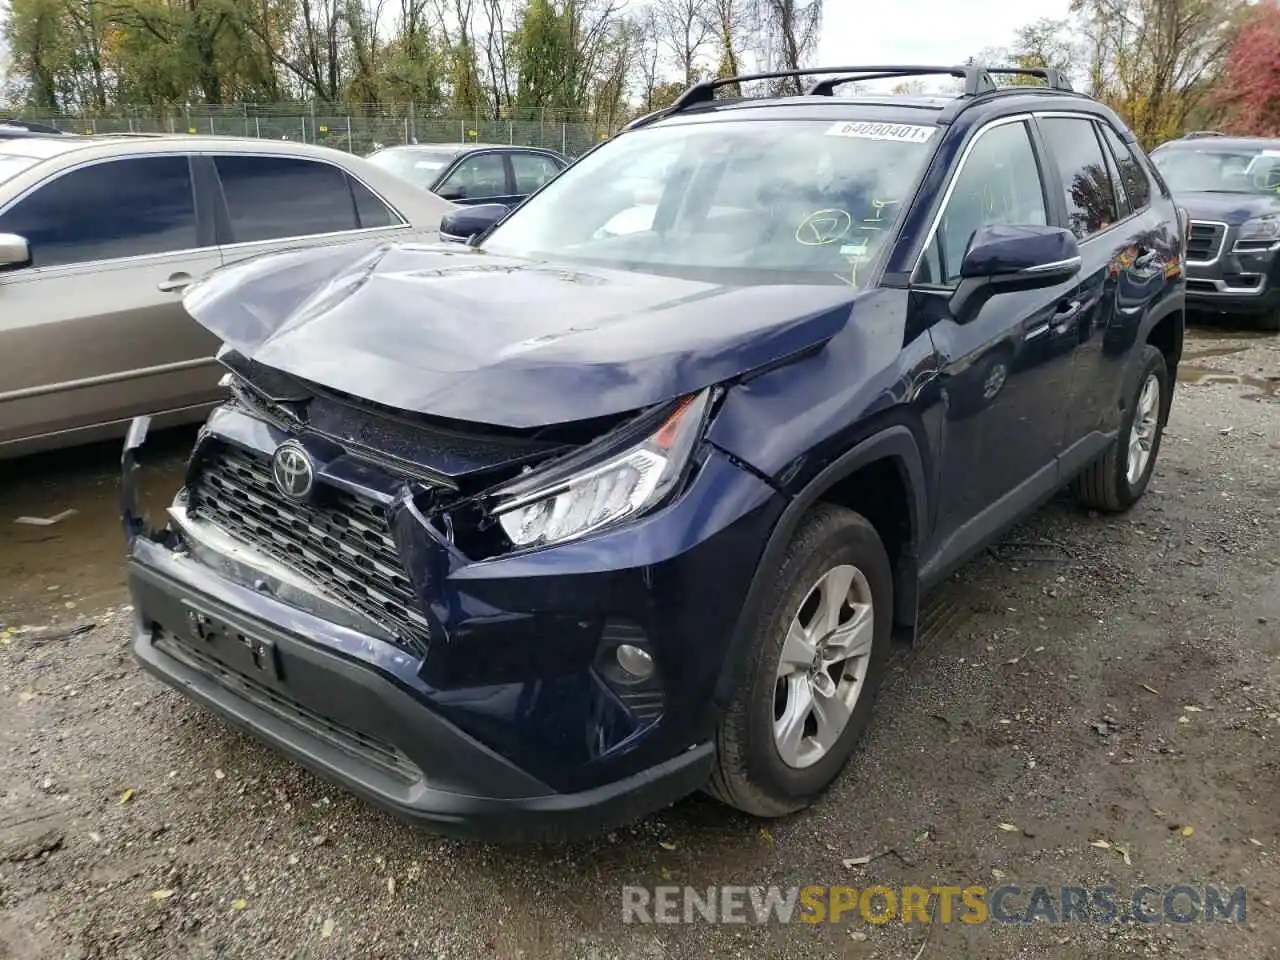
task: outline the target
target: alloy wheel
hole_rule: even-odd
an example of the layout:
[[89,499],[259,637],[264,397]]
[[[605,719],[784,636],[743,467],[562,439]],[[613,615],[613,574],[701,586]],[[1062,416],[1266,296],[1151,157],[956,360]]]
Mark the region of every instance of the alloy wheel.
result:
[[791,768],[806,768],[818,762],[832,749],[846,728],[864,685],[874,638],[874,609],[870,585],[865,575],[853,565],[842,565],[829,569],[813,585],[790,623],[777,670],[774,706],[774,737],[780,758]]
[[1143,476],[1149,463],[1159,424],[1161,386],[1158,377],[1151,373],[1145,381],[1139,395],[1129,435],[1126,478],[1130,486],[1136,485]]

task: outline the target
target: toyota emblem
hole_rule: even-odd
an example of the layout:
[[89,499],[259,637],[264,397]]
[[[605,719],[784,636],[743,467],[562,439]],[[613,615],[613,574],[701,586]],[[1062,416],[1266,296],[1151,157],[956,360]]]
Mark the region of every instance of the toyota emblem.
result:
[[306,498],[312,490],[315,474],[313,462],[303,448],[294,441],[288,441],[277,448],[272,459],[272,477],[277,487],[283,495],[294,500],[301,500]]

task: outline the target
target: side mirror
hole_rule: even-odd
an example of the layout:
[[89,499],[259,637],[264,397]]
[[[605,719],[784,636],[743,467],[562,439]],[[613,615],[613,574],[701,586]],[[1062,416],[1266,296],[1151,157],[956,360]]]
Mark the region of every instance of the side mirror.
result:
[[455,201],[466,199],[467,193],[465,185],[461,184],[454,184],[437,191],[437,195],[446,200]]
[[1081,260],[1076,239],[1072,232],[1063,228],[1033,225],[988,225],[975,231],[962,262],[960,271],[961,281],[952,297],[951,310],[957,322],[965,322],[975,316],[986,300],[998,293],[1045,288],[1068,281],[1080,271]]
[[28,265],[31,261],[29,245],[24,237],[18,235],[0,233],[0,269],[22,267]]
[[473,244],[509,213],[509,208],[502,204],[482,204],[458,209],[450,212],[442,218],[439,229],[441,239],[451,241]]

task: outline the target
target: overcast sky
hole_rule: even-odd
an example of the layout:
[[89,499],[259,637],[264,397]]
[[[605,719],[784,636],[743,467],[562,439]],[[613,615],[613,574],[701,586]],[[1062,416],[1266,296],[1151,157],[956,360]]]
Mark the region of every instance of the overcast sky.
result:
[[1068,0],[985,0],[981,3],[958,3],[951,0],[910,0],[894,4],[893,0],[824,0],[823,27],[816,63],[823,65],[857,65],[861,63],[955,64],[989,47],[1007,46],[1017,28],[1044,17],[1059,19],[1067,16]]

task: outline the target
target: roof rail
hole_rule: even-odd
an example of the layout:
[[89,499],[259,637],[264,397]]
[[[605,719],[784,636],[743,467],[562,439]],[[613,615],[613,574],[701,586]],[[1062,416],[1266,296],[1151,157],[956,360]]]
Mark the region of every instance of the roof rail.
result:
[[934,76],[951,76],[964,80],[962,97],[971,98],[999,90],[991,75],[1019,75],[1043,78],[1048,88],[1055,91],[1072,92],[1070,82],[1060,71],[1051,68],[987,67],[981,63],[949,66],[927,65],[889,65],[849,66],[775,71],[715,78],[697,83],[687,88],[673,104],[633,120],[623,129],[634,129],[703,104],[714,103],[716,89],[753,81],[836,74],[815,82],[805,91],[806,95],[831,96],[837,86],[866,80]]
[[[941,67],[917,66],[870,66],[868,67],[842,68],[839,72],[844,75],[817,81],[805,91],[806,95],[832,96],[836,87],[846,84],[879,79],[895,79],[924,76],[950,76],[966,80],[966,94],[971,76],[976,87],[981,81],[972,68],[963,66]],[[994,89],[994,84],[989,85]]]
[[1069,80],[1061,71],[1053,68],[1031,67],[986,67],[986,73],[1004,76],[1008,75],[1038,77],[1045,80],[1047,87],[1052,90],[1064,92],[1074,92]]
[[1190,131],[1183,135],[1181,139],[1196,139],[1218,137],[1223,137],[1226,135],[1219,131],[1208,130]]

